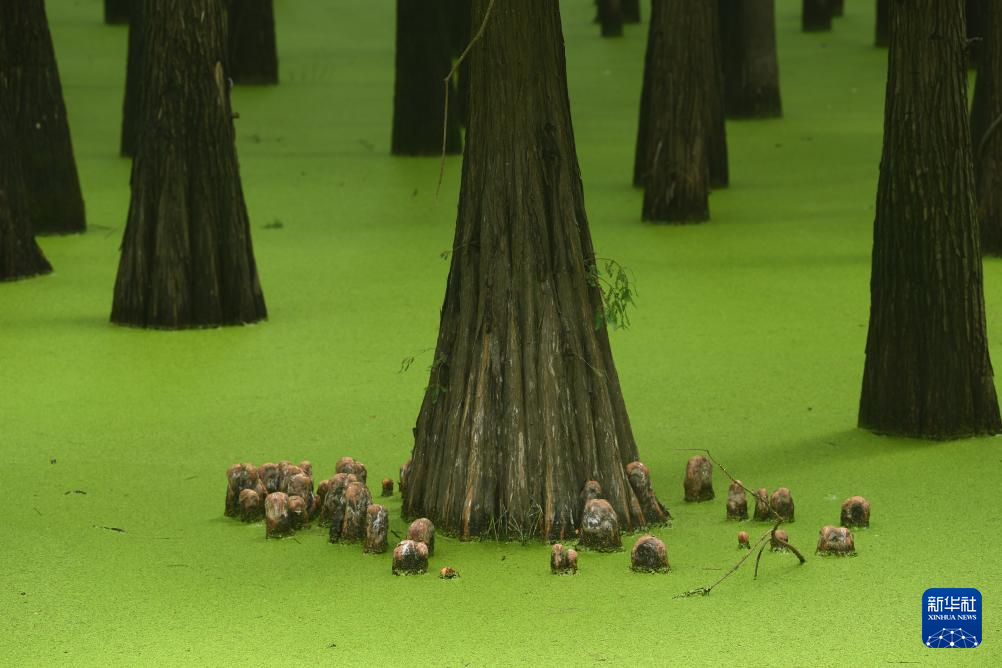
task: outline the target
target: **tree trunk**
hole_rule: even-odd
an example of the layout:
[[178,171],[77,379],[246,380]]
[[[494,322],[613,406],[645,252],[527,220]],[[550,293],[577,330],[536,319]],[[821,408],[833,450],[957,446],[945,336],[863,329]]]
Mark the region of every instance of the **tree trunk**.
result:
[[833,4],[833,0],[803,0],[802,9],[802,30],[805,32],[817,32],[830,31],[832,28]]
[[1002,122],[1002,6],[995,1],[985,4],[983,11],[984,40],[978,71],[971,116],[971,131],[978,200],[978,210],[981,227],[982,250],[985,254],[1002,255],[1002,133],[998,130]]
[[710,96],[708,105],[709,127],[707,142],[709,154],[709,178],[711,188],[723,188],[729,185],[729,173],[724,104],[724,83],[720,23],[720,8],[718,0],[711,0],[710,5],[712,14],[711,21],[711,73],[713,80],[713,90]]
[[[440,0],[397,0],[396,68],[391,152],[395,155],[438,155],[442,152],[444,107],[444,80],[452,66],[452,48],[447,14],[448,4]],[[449,116],[446,134],[446,153],[460,153],[462,146],[459,121],[461,105],[458,94],[454,94],[454,87],[451,82]]]
[[830,0],[832,9],[831,8],[831,12],[833,17],[840,17],[844,16],[844,0]]
[[983,0],[966,0],[966,34],[968,41],[968,61],[970,67],[974,67],[980,61],[985,33],[985,18],[984,13],[988,5],[994,4],[999,0],[991,0],[987,2]]
[[624,23],[639,23],[641,20],[640,0],[621,0],[621,10]]
[[651,78],[655,75],[652,63],[653,48],[656,40],[655,34],[660,35],[660,30],[654,20],[658,13],[658,4],[663,0],[652,0],[652,13],[648,31],[639,114],[638,127],[633,175],[633,186],[643,188],[649,165],[649,160],[647,152],[650,139],[650,92],[655,85]]
[[878,188],[872,260],[870,320],[859,417],[859,426],[881,433],[924,438],[949,439],[1002,431],[986,337],[981,255],[976,212],[966,93],[966,63],[963,0],[894,0],[890,8],[891,28],[883,151]]
[[[5,67],[0,72],[0,281],[16,280],[51,272],[51,268],[34,238],[18,150],[15,142],[11,123],[13,95],[10,85],[11,79]],[[10,37],[10,31],[0,30],[0,40],[4,41]],[[0,44],[0,53],[6,53],[6,47]]]
[[104,20],[106,24],[124,24],[129,22],[130,18],[132,0],[104,0]]
[[144,90],[142,129],[132,171],[132,195],[119,266],[111,319],[118,324],[172,329],[250,323],[267,317],[252,250],[250,228],[239,176],[228,85],[222,62],[226,54],[224,9],[220,0],[157,0],[144,6],[148,52],[143,64]]
[[144,4],[149,0],[134,0],[129,29],[126,81],[123,105],[123,118],[120,142],[120,153],[124,156],[134,156],[138,142],[138,135],[141,127],[142,111],[141,113],[146,28],[143,22]]
[[889,34],[889,4],[890,0],[877,0],[876,11],[876,30],[875,45],[878,47],[887,47],[890,39]]
[[[460,58],[470,42],[471,34],[471,27],[470,0],[452,0],[448,11],[450,20],[449,29],[453,58]],[[450,94],[450,107],[454,104],[457,122],[465,128],[468,105],[469,83],[468,61],[464,60],[460,65],[457,75],[459,79],[455,87],[456,95]]]
[[[430,381],[415,428],[415,442],[403,509],[405,517],[429,517],[440,531],[468,539],[475,536],[568,538],[576,533],[579,491],[588,480],[598,480],[625,531],[647,523],[625,473],[625,465],[638,458],[604,324],[595,317],[602,312],[601,292],[589,279],[589,267],[596,262],[589,233],[571,123],[558,3],[533,0],[495,2],[482,38],[472,51],[469,128],[452,260]],[[490,0],[473,0],[473,25],[480,25]]]
[[724,92],[724,108],[727,116],[733,118],[770,118],[782,116],[775,25],[774,0],[721,0],[721,41],[723,48]]
[[277,49],[273,5],[272,0],[229,0],[228,4],[229,10],[227,27],[228,35],[228,64],[227,73],[235,84],[263,85],[273,85],[279,82]]
[[713,38],[716,16],[710,3],[684,0],[659,0],[653,3],[651,36],[650,73],[644,77],[648,85],[647,114],[648,134],[644,148],[648,171],[643,179],[645,188],[643,219],[647,221],[676,223],[706,221],[709,216],[708,197],[710,182],[710,149],[714,104],[719,104],[719,91],[715,74]]
[[64,234],[82,232],[86,226],[84,208],[55,56],[47,22],[43,0],[5,0],[0,3],[0,28],[4,50],[0,55],[0,67],[7,77],[12,100],[12,124],[27,195],[27,207],[34,231],[40,234]]
[[604,37],[611,37],[622,36],[623,32],[623,16],[621,4],[621,0],[598,0],[598,17],[601,28],[601,35]]

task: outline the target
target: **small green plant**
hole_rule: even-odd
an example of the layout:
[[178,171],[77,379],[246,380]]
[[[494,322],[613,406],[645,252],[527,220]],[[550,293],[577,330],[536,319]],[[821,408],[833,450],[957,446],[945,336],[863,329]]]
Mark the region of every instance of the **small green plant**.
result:
[[605,325],[615,329],[626,329],[630,326],[629,308],[636,305],[634,298],[637,294],[635,278],[630,271],[616,260],[605,258],[596,258],[595,262],[586,265],[588,285],[600,288],[602,299],[602,306],[596,310],[595,325],[596,330]]
[[[432,381],[425,389],[425,393],[431,393],[432,397],[432,403],[435,404],[441,396],[447,392],[447,387],[437,382]],[[428,370],[431,376],[436,376],[438,369],[447,363],[448,359],[448,355],[444,353],[439,353],[428,368]],[[407,371],[411,368],[418,356],[434,349],[428,348],[413,355],[403,358],[398,373],[402,373]]]

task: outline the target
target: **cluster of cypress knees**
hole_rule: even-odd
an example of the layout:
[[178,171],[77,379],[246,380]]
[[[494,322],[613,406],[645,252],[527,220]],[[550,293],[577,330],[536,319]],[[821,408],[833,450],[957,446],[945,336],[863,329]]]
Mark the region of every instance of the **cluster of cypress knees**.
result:
[[[287,536],[315,521],[329,530],[329,542],[363,543],[364,552],[376,554],[387,552],[389,523],[387,506],[372,503],[365,465],[351,457],[342,457],[337,463],[334,476],[322,481],[314,490],[312,465],[308,460],[296,465],[287,460],[256,466],[248,463],[236,464],[228,468],[225,514],[252,523],[264,518],[267,538]],[[599,551],[619,551],[622,544],[617,514],[604,497],[599,481],[587,480],[579,496],[580,512],[579,541],[577,546]],[[824,555],[851,555],[856,553],[852,528],[869,526],[870,503],[861,496],[852,496],[842,503],[840,526],[826,525],[820,530],[817,553]],[[419,518],[410,524],[406,537],[393,550],[392,571],[394,575],[427,573],[429,557],[434,555],[435,527],[428,518]],[[640,461],[626,465],[627,478],[646,516],[664,525],[672,516],[654,493],[648,468]],[[770,494],[765,487],[755,491],[754,520],[792,522],[796,518],[791,490],[782,486]],[[687,461],[684,486],[686,502],[710,501],[715,497],[712,482],[713,465],[707,457],[698,454]],[[631,569],[642,572],[668,572],[670,568],[665,542],[647,533],[636,541],[631,551]],[[578,551],[557,542],[551,548],[550,566],[553,574],[577,573]],[[749,516],[745,488],[739,480],[729,486],[726,508],[727,520],[747,520]],[[786,532],[777,528],[769,538],[773,551],[786,549],[789,539]],[[409,459],[400,470],[399,491],[404,494],[411,463]],[[392,496],[394,484],[390,478],[382,480],[382,497]],[[747,531],[738,532],[739,548],[752,549]],[[442,567],[440,577],[450,579],[459,576],[453,568]]]

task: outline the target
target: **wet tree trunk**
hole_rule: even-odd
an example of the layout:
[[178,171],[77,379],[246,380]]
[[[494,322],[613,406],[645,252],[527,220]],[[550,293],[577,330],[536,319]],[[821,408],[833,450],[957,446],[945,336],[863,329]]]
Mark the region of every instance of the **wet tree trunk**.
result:
[[621,0],[621,10],[624,23],[639,23],[641,20],[641,15],[640,0]]
[[[482,39],[472,50],[470,114],[454,249],[431,376],[415,429],[415,442],[403,510],[406,517],[429,517],[440,531],[466,538],[477,536],[566,538],[575,535],[579,494],[586,480],[598,480],[624,531],[647,523],[624,470],[638,456],[604,326],[595,326],[602,304],[600,290],[589,283],[589,267],[594,260],[571,124],[560,17],[556,1],[508,0],[495,3]],[[473,0],[473,25],[479,25],[490,0]]]
[[659,14],[659,3],[664,0],[652,0],[652,12],[649,27],[645,55],[643,79],[639,112],[638,127],[633,175],[633,186],[638,187],[643,187],[649,166],[648,152],[650,128],[649,112],[650,108],[650,92],[655,84],[651,80],[655,73],[652,63],[652,56],[656,35],[660,35],[660,29],[654,20]]
[[973,67],[979,62],[982,51],[985,32],[985,11],[989,5],[995,4],[998,0],[966,0],[966,35],[968,39],[969,66]]
[[623,16],[621,4],[621,0],[598,0],[598,17],[601,28],[601,35],[604,37],[611,37],[622,36],[623,32]]
[[723,47],[724,93],[724,108],[729,118],[759,118],[782,117],[782,110],[776,42],[774,0],[721,0],[721,42]]
[[832,28],[833,4],[834,0],[803,0],[802,7],[802,30],[805,32],[817,32],[830,31]]
[[123,105],[123,118],[120,141],[120,153],[124,156],[135,156],[141,124],[141,107],[146,37],[146,28],[143,17],[143,5],[150,0],[134,0],[129,28],[126,81]]
[[892,0],[890,9],[891,28],[883,151],[878,188],[872,260],[870,320],[859,417],[860,426],[880,433],[934,439],[950,439],[1002,431],[987,344],[981,258],[966,100],[966,62],[963,0]]
[[[442,152],[444,105],[444,79],[452,67],[452,49],[447,12],[449,5],[441,0],[397,0],[397,22],[396,67],[391,152],[395,155],[438,155]],[[449,119],[446,136],[446,153],[459,153],[462,148],[459,120],[461,105],[453,103],[461,97],[450,90]]]
[[713,106],[720,103],[714,61],[713,35],[716,16],[710,3],[681,0],[660,0],[653,4],[651,38],[650,73],[644,78],[649,87],[647,98],[648,137],[643,138],[647,170],[643,180],[645,188],[642,219],[653,222],[678,223],[706,221],[709,217],[708,196],[710,184],[710,134],[713,130]]
[[889,35],[889,4],[890,0],[877,0],[876,9],[876,30],[875,45],[878,47],[888,47],[890,38]]
[[111,320],[119,324],[170,329],[251,323],[267,317],[254,259],[248,218],[239,176],[228,87],[223,64],[226,49],[224,8],[219,0],[156,0],[145,5],[148,51],[142,67],[145,85],[141,132],[132,172],[132,195],[116,283]]
[[978,210],[981,227],[982,250],[985,254],[1002,255],[1002,134],[999,130],[1002,123],[1002,5],[996,2],[985,4],[983,18],[984,38],[971,115],[971,131],[978,200]]
[[227,73],[235,84],[263,85],[273,85],[279,82],[277,49],[273,5],[272,0],[228,0],[228,63]]
[[106,24],[124,24],[129,22],[133,0],[104,0],[104,20]]
[[708,107],[709,123],[708,141],[710,186],[717,189],[727,187],[729,183],[729,168],[726,135],[724,100],[724,79],[722,57],[720,22],[720,8],[718,0],[711,0],[710,5],[712,13],[711,22],[711,53],[712,57],[711,70],[714,89],[709,97]]
[[[51,268],[34,238],[18,150],[11,125],[13,95],[10,85],[12,80],[5,68],[0,68],[0,281],[16,280],[51,272]],[[6,40],[11,33],[0,28],[0,41]],[[0,53],[5,52],[5,46],[0,45]]]
[[4,50],[0,55],[0,67],[7,77],[12,99],[12,123],[27,194],[27,206],[34,230],[37,234],[65,234],[83,232],[86,226],[84,208],[55,55],[48,27],[43,0],[5,0],[0,3],[0,28]]

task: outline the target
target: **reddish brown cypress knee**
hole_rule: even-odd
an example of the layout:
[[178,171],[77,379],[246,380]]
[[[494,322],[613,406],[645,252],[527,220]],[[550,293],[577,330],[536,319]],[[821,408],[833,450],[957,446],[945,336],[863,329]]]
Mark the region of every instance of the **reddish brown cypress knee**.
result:
[[364,547],[364,553],[380,554],[386,551],[387,547],[387,538],[389,521],[388,518],[388,512],[385,506],[377,504],[372,504],[368,506],[366,514],[366,535]]
[[841,508],[840,524],[844,527],[854,528],[861,527],[868,527],[870,522],[870,503],[863,496],[852,496],[844,501]]
[[382,488],[381,497],[391,497],[393,494],[393,490],[394,484],[391,478],[385,478],[382,482]]
[[337,463],[335,469],[336,473],[343,473],[355,475],[359,481],[365,484],[367,480],[367,468],[360,462],[355,460],[351,457],[346,457],[341,458]]
[[311,478],[304,473],[300,473],[292,476],[287,486],[286,492],[290,497],[295,496],[301,497],[305,503],[305,511],[308,517],[314,502],[313,483]]
[[757,521],[769,521],[774,519],[769,502],[770,495],[766,488],[759,488],[755,493],[755,509],[753,518]]
[[698,502],[711,500],[715,497],[712,482],[712,463],[703,455],[697,455],[690,458],[687,464],[684,482],[685,502]]
[[584,510],[590,500],[602,498],[602,489],[600,484],[594,480],[589,480],[584,485],[579,495],[578,518],[577,526],[579,527],[584,514]]
[[783,551],[787,549],[786,545],[789,541],[789,537],[787,531],[780,529],[776,529],[772,534],[770,538],[770,546],[773,551]]
[[433,523],[426,518],[419,518],[411,523],[408,529],[408,539],[418,542],[423,543],[427,546],[429,556],[433,556],[435,548],[435,528]]
[[346,511],[346,502],[345,495],[349,485],[358,483],[354,476],[349,474],[336,474],[332,479],[332,483],[326,495],[320,518],[321,526],[330,526],[329,537],[330,542],[339,542],[344,528],[344,522]]
[[668,521],[671,517],[668,511],[661,503],[653,490],[649,470],[642,462],[637,461],[626,465],[626,472],[631,486],[644,514],[647,524],[662,524]]
[[557,543],[551,546],[551,560],[550,558],[551,573],[556,574],[572,574],[577,572],[577,551],[570,549],[559,543]]
[[240,492],[239,499],[239,517],[245,522],[255,522],[261,519],[264,514],[264,500],[254,489],[244,489]]
[[745,531],[740,531],[738,534],[738,545],[739,549],[751,549],[751,546],[748,533]]
[[288,510],[290,521],[290,525],[293,531],[307,527],[309,523],[308,505],[303,497],[296,495],[288,496]]
[[428,568],[428,549],[425,544],[409,540],[404,540],[398,544],[393,553],[392,570],[393,575],[414,575],[426,573]]
[[667,554],[667,549],[663,541],[651,535],[645,535],[637,540],[631,552],[631,567],[633,571],[654,573],[663,572],[668,572],[670,569]]
[[282,491],[280,488],[280,471],[278,465],[274,463],[269,462],[261,465],[258,469],[258,476],[262,483],[267,494]]
[[232,517],[237,516],[240,512],[239,498],[243,490],[254,488],[258,478],[256,469],[253,464],[235,464],[227,469],[227,487],[225,508],[224,515]]
[[729,486],[726,507],[726,517],[730,520],[744,520],[748,519],[748,505],[745,490],[740,481],[735,481]]
[[854,538],[852,533],[847,527],[836,527],[831,525],[827,525],[820,530],[817,549],[817,553],[823,556],[835,555],[840,556],[849,556],[855,554]]
[[770,505],[772,509],[779,517],[788,522],[792,522],[795,520],[794,503],[789,489],[785,487],[780,487],[771,494],[770,501]]
[[268,495],[265,500],[266,538],[289,536],[293,531],[288,504],[288,496],[282,492],[275,492]]
[[402,501],[406,501],[407,482],[412,465],[412,459],[408,459],[400,468],[399,475],[399,481],[398,488]]
[[360,482],[356,481],[348,484],[344,494],[344,516],[340,538],[344,542],[355,542],[362,541],[366,538],[367,516],[367,509],[372,503],[371,492]]
[[440,579],[454,579],[459,577],[459,573],[455,569],[451,567],[444,567],[440,569],[439,574]]
[[617,515],[611,505],[605,499],[595,499],[588,502],[583,513],[580,531],[580,546],[600,551],[609,551],[621,549],[621,537]]

